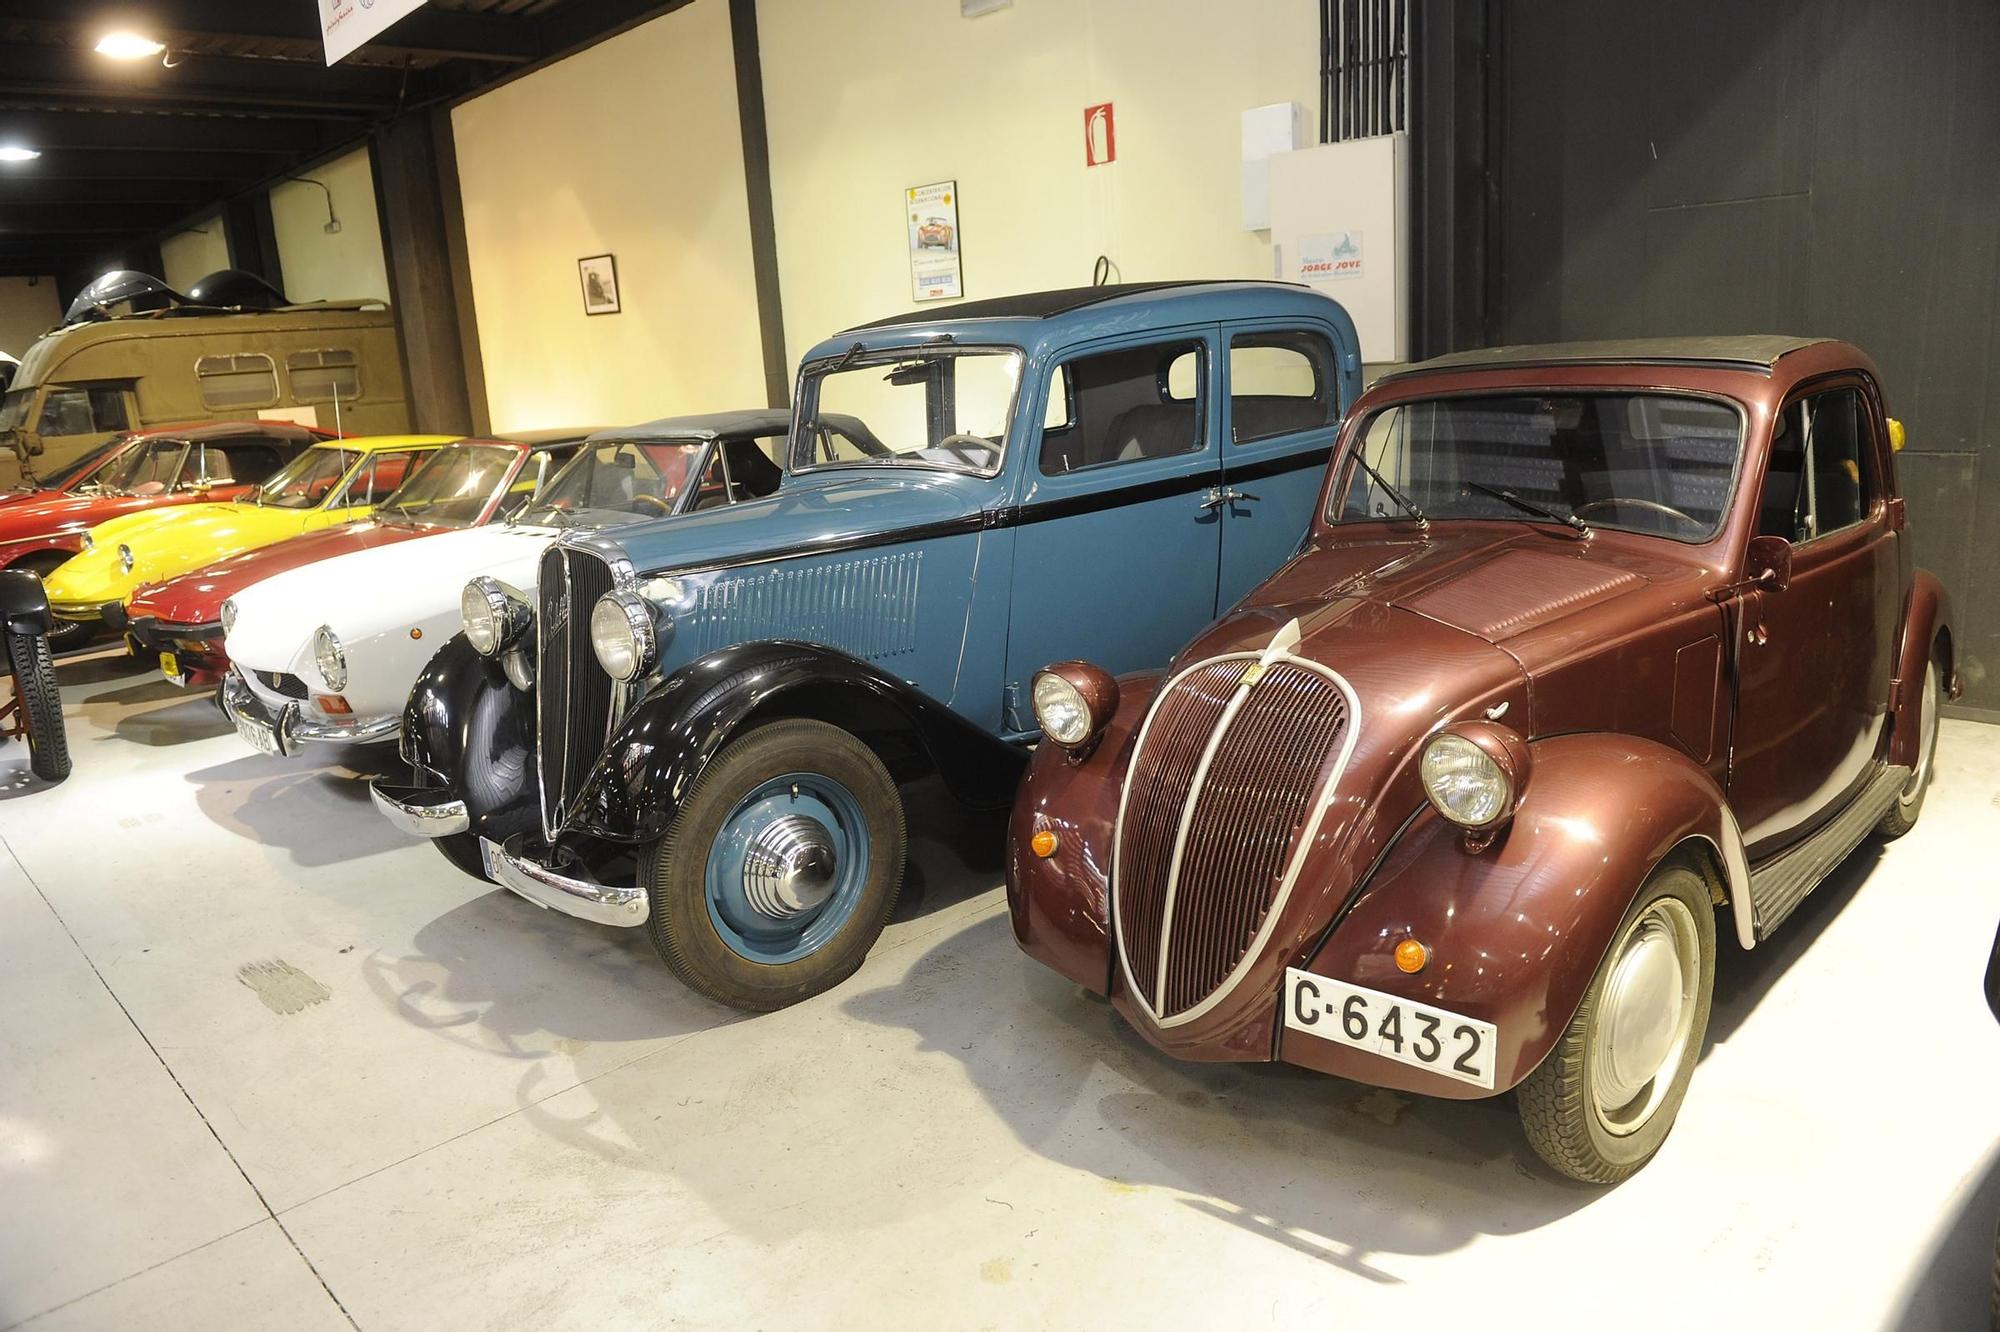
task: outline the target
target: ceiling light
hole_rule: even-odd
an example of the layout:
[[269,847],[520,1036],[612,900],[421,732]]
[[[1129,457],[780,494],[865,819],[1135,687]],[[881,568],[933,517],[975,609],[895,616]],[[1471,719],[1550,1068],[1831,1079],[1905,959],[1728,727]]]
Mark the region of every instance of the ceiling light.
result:
[[0,162],[6,162],[11,163],[32,161],[42,156],[38,150],[16,145],[0,146]]
[[117,60],[141,60],[162,54],[166,49],[164,45],[137,33],[123,30],[109,33],[100,39],[95,48],[97,53]]

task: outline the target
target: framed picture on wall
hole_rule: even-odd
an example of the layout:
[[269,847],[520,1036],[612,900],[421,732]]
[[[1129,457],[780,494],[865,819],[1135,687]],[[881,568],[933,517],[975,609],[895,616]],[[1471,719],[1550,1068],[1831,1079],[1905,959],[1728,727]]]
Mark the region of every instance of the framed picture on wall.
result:
[[621,308],[614,255],[605,254],[579,259],[578,264],[586,315],[618,314]]

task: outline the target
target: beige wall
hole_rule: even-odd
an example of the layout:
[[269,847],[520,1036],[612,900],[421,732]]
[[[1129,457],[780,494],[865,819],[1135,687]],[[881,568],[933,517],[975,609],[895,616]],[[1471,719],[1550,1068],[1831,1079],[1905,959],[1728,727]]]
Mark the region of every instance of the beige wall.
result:
[[271,209],[286,296],[294,302],[371,297],[388,300],[389,289],[369,152],[365,147],[300,175],[324,183],[332,195],[333,210],[342,227],[337,234],[327,234],[328,194],[317,187],[292,180],[271,189]]
[[[968,21],[949,0],[760,0],[758,8],[787,345],[794,361],[815,341],[853,323],[912,308],[901,199],[907,186],[957,179],[968,299],[1089,283],[1096,256],[1108,253],[1123,280],[1272,275],[1268,239],[1240,225],[1240,111],[1288,100],[1305,106],[1308,130],[1317,105],[1318,18],[1309,0],[1016,0],[1011,8]],[[1093,168],[1084,166],[1083,108],[1106,100],[1115,103],[1117,162]]]
[[182,291],[204,276],[229,266],[229,255],[225,224],[219,215],[197,223],[195,227],[166,238],[160,243],[164,271],[159,275],[174,289]]
[[[764,397],[726,0],[700,1],[456,108],[453,113],[476,313],[493,427],[501,431],[551,425],[627,423],[675,413],[763,405]],[[585,316],[576,260],[604,253],[616,254],[623,313]]]
[[60,321],[63,310],[53,278],[0,277],[0,350],[19,359],[38,336]]

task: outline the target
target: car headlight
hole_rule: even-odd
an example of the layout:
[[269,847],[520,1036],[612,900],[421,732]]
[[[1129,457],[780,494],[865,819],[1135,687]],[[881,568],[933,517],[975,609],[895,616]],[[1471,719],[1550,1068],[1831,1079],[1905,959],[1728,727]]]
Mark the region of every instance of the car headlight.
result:
[[118,560],[121,571],[126,574],[132,573],[136,562],[130,545],[121,543],[117,549]]
[[1444,817],[1468,829],[1482,830],[1494,828],[1513,814],[1526,778],[1528,750],[1518,735],[1508,728],[1488,723],[1462,725],[1440,732],[1425,745],[1420,761],[1420,777],[1428,799]]
[[1093,744],[1116,712],[1118,693],[1116,682],[1104,670],[1083,662],[1072,661],[1053,664],[1036,673],[1031,685],[1032,703],[1038,725],[1050,740],[1074,753]]
[[330,627],[322,625],[314,634],[314,656],[317,667],[328,688],[337,694],[345,688],[347,680],[347,667],[341,643]]
[[532,623],[533,611],[525,597],[497,579],[483,576],[468,582],[461,594],[462,625],[468,640],[477,652],[488,657],[495,656],[521,638]]
[[81,539],[81,549],[86,552],[94,550],[95,546],[95,542],[93,536],[86,532]]
[[232,599],[225,599],[220,608],[220,620],[225,636],[232,633],[237,619],[237,607]]
[[616,681],[631,681],[649,672],[658,661],[660,635],[652,605],[635,591],[622,590],[609,593],[599,599],[591,612],[590,633],[593,648],[601,665]]

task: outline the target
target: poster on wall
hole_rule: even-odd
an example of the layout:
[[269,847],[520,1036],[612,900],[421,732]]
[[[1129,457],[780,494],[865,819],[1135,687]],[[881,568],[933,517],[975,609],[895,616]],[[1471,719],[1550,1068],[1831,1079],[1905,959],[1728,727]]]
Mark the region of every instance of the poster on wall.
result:
[[906,211],[913,294],[917,302],[957,298],[963,296],[956,181],[946,181],[906,189]]
[[422,7],[426,0],[318,0],[325,50],[326,64],[330,67],[384,31],[398,20]]
[[621,305],[614,255],[606,254],[579,259],[578,265],[586,315],[616,314],[620,312]]
[[1362,234],[1358,229],[1339,232],[1303,235],[1296,241],[1297,267],[1293,280],[1307,283],[1357,278],[1363,275]]

